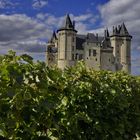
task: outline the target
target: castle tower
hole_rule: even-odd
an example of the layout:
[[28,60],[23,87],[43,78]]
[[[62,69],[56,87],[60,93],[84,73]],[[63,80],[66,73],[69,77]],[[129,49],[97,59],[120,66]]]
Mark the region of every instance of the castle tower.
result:
[[113,53],[115,60],[114,59],[115,63],[116,71],[119,70],[123,69],[122,68],[120,61],[121,55],[121,48],[122,40],[119,33],[120,28],[118,29],[117,25],[115,28],[113,25],[113,33],[110,37],[111,43],[112,48],[113,46]]
[[127,72],[130,73],[131,73],[131,41],[132,37],[128,32],[126,27],[124,23],[121,25],[120,34],[122,39],[121,54],[121,58],[122,70]]
[[76,47],[76,35],[77,31],[75,29],[74,21],[72,24],[72,22],[68,14],[67,13],[66,17],[63,27],[58,30],[57,29],[58,37],[58,67],[62,69],[63,69],[67,66],[75,65],[74,64],[75,60],[74,62]]
[[102,42],[102,46],[105,48],[106,48],[111,45],[110,42],[109,33],[108,29],[105,29],[104,32],[104,38]]
[[118,70],[122,70],[126,72],[131,73],[131,57],[130,59],[131,53],[130,55],[131,47],[131,40],[132,36],[130,36],[128,32],[124,23],[120,26],[120,25],[117,27],[118,26],[114,27],[113,28],[113,33],[110,37],[111,43],[112,48],[113,46],[113,54],[115,58],[116,67],[116,71]]
[[46,61],[47,65],[51,66],[57,64],[56,62],[57,56],[57,52],[56,54],[57,50],[57,37],[55,31],[54,31],[51,38],[48,42],[47,45],[46,57]]

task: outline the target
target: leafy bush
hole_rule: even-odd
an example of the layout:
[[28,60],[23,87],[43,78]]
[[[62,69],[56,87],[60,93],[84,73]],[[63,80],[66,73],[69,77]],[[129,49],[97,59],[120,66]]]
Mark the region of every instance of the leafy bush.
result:
[[129,75],[123,72],[118,72],[114,73],[107,71],[95,71],[91,69],[86,69],[83,63],[79,62],[75,67],[67,68],[63,71],[54,67],[49,68],[42,62],[34,62],[30,56],[26,55],[16,56],[14,52],[10,51],[8,55],[2,56],[0,58],[0,139],[25,140],[46,140],[50,139],[63,140],[115,140],[130,140],[136,137],[136,134],[139,134],[140,130],[140,78]]

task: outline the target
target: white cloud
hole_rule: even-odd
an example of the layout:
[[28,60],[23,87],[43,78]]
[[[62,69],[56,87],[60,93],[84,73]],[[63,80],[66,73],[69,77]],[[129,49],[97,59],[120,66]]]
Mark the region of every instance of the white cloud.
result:
[[85,21],[93,17],[94,16],[90,13],[86,13],[88,14],[84,14],[77,16],[75,16],[71,14],[71,16],[76,22],[80,22]]
[[[13,49],[17,52],[39,53],[42,52],[44,53],[46,48],[46,42],[51,36],[54,29],[58,29],[63,26],[63,24],[65,17],[63,16],[57,17],[53,15],[48,13],[44,14],[42,13],[38,13],[35,18],[28,17],[27,15],[21,14],[6,15],[4,14],[0,15],[0,50],[1,48],[0,53],[6,53],[8,49]],[[84,23],[86,20],[86,22],[89,21],[95,17],[91,14],[87,13],[88,14],[84,14],[77,16],[71,15],[72,19],[72,20],[76,20],[76,28],[78,31],[78,33],[83,33],[85,34],[88,30],[88,24]]]
[[[88,32],[90,24],[92,23],[92,25],[94,25],[98,19],[98,16],[95,16],[91,13],[87,13],[83,14],[77,16],[72,14],[70,14],[70,16],[73,22],[73,19],[76,23],[76,29],[78,32],[79,33],[84,33],[84,34]],[[45,13],[47,14],[40,13],[37,15],[37,19],[40,20],[46,24],[47,26],[48,27],[53,30],[53,29],[57,29],[63,26],[64,20],[65,20],[65,16],[56,17],[56,16],[51,14]]]
[[3,53],[10,49],[14,49],[15,51],[30,52],[45,52],[46,43],[45,42],[51,35],[52,31],[43,23],[37,21],[39,20],[31,18],[25,15],[15,14],[13,15],[0,15],[0,49],[1,49],[0,53]]
[[0,9],[13,8],[17,5],[19,4],[16,2],[12,2],[9,0],[0,0]]
[[0,8],[2,9],[6,7],[6,5],[5,1],[1,0],[0,3]]
[[70,15],[73,21],[74,20],[76,23],[76,30],[79,32],[77,33],[84,34],[88,33],[90,29],[90,25],[92,24],[92,26],[95,24],[98,19],[98,18],[97,14],[96,16],[90,12],[91,13],[87,13],[77,16],[76,16],[72,14],[70,14]]
[[34,9],[38,9],[43,8],[43,7],[48,5],[48,1],[46,0],[34,0],[32,6]]
[[[112,25],[116,25],[121,23],[124,22],[125,22],[126,26],[127,26],[128,30],[133,37],[132,42],[132,56],[134,59],[137,52],[138,50],[140,54],[140,52],[139,48],[140,44],[140,9],[140,1],[138,0],[121,0],[119,1],[115,0],[111,0],[105,4],[101,6],[99,6],[99,12],[100,10],[102,21],[103,19],[102,26],[106,26],[111,27]],[[134,60],[136,61],[132,61],[132,65],[133,73],[137,73],[135,69],[137,69],[140,64],[139,62],[140,58],[138,55],[136,60],[135,58]],[[137,68],[136,66],[137,64]],[[140,75],[140,72],[139,73]]]

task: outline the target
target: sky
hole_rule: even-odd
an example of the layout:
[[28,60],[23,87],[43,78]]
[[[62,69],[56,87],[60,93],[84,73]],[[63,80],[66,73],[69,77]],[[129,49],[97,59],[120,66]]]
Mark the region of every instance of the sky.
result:
[[52,32],[62,26],[64,19],[66,14],[70,14],[71,19],[76,21],[76,28],[80,34],[85,34],[89,32],[103,34],[105,28],[107,27],[112,34],[112,26],[115,26],[124,22],[129,32],[133,37],[132,41],[131,52],[132,70],[132,74],[136,75],[140,75],[140,13],[140,0],[0,0],[0,54],[5,54],[11,49],[15,51],[19,54],[26,53],[30,55],[36,60],[45,61],[46,42],[51,38]]

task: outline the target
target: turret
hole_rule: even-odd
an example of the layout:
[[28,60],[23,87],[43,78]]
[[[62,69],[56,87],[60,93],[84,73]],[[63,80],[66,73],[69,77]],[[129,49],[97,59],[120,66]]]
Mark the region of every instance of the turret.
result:
[[129,73],[131,72],[131,60],[130,56],[131,46],[131,40],[132,36],[130,35],[129,34],[127,29],[124,23],[123,24],[115,27],[113,27],[113,33],[110,38],[111,42],[111,46],[113,47],[113,54],[115,58],[116,67],[116,71],[118,70],[122,70]]
[[109,36],[110,37],[108,29],[105,29],[104,32],[104,38],[102,42],[102,46],[105,48],[109,47],[110,45],[111,47],[110,42]]
[[55,31],[53,31],[53,33],[49,41],[48,40],[48,44],[52,44],[55,43],[56,39],[57,41],[57,37]]
[[51,38],[48,42],[47,44],[46,57],[46,61],[47,65],[52,65],[56,64],[56,61],[55,60],[57,56],[57,37],[55,31],[54,31]]
[[67,14],[63,25],[60,29],[57,30],[58,36],[58,67],[62,69],[63,69],[67,66],[69,66],[73,65],[74,61],[75,52],[76,48],[76,35],[77,31],[75,29],[75,22],[72,22],[69,16],[69,14]]
[[122,70],[127,72],[130,73],[131,73],[131,41],[132,37],[129,33],[124,23],[121,25],[121,27],[120,34],[122,39],[121,54],[121,58]]

